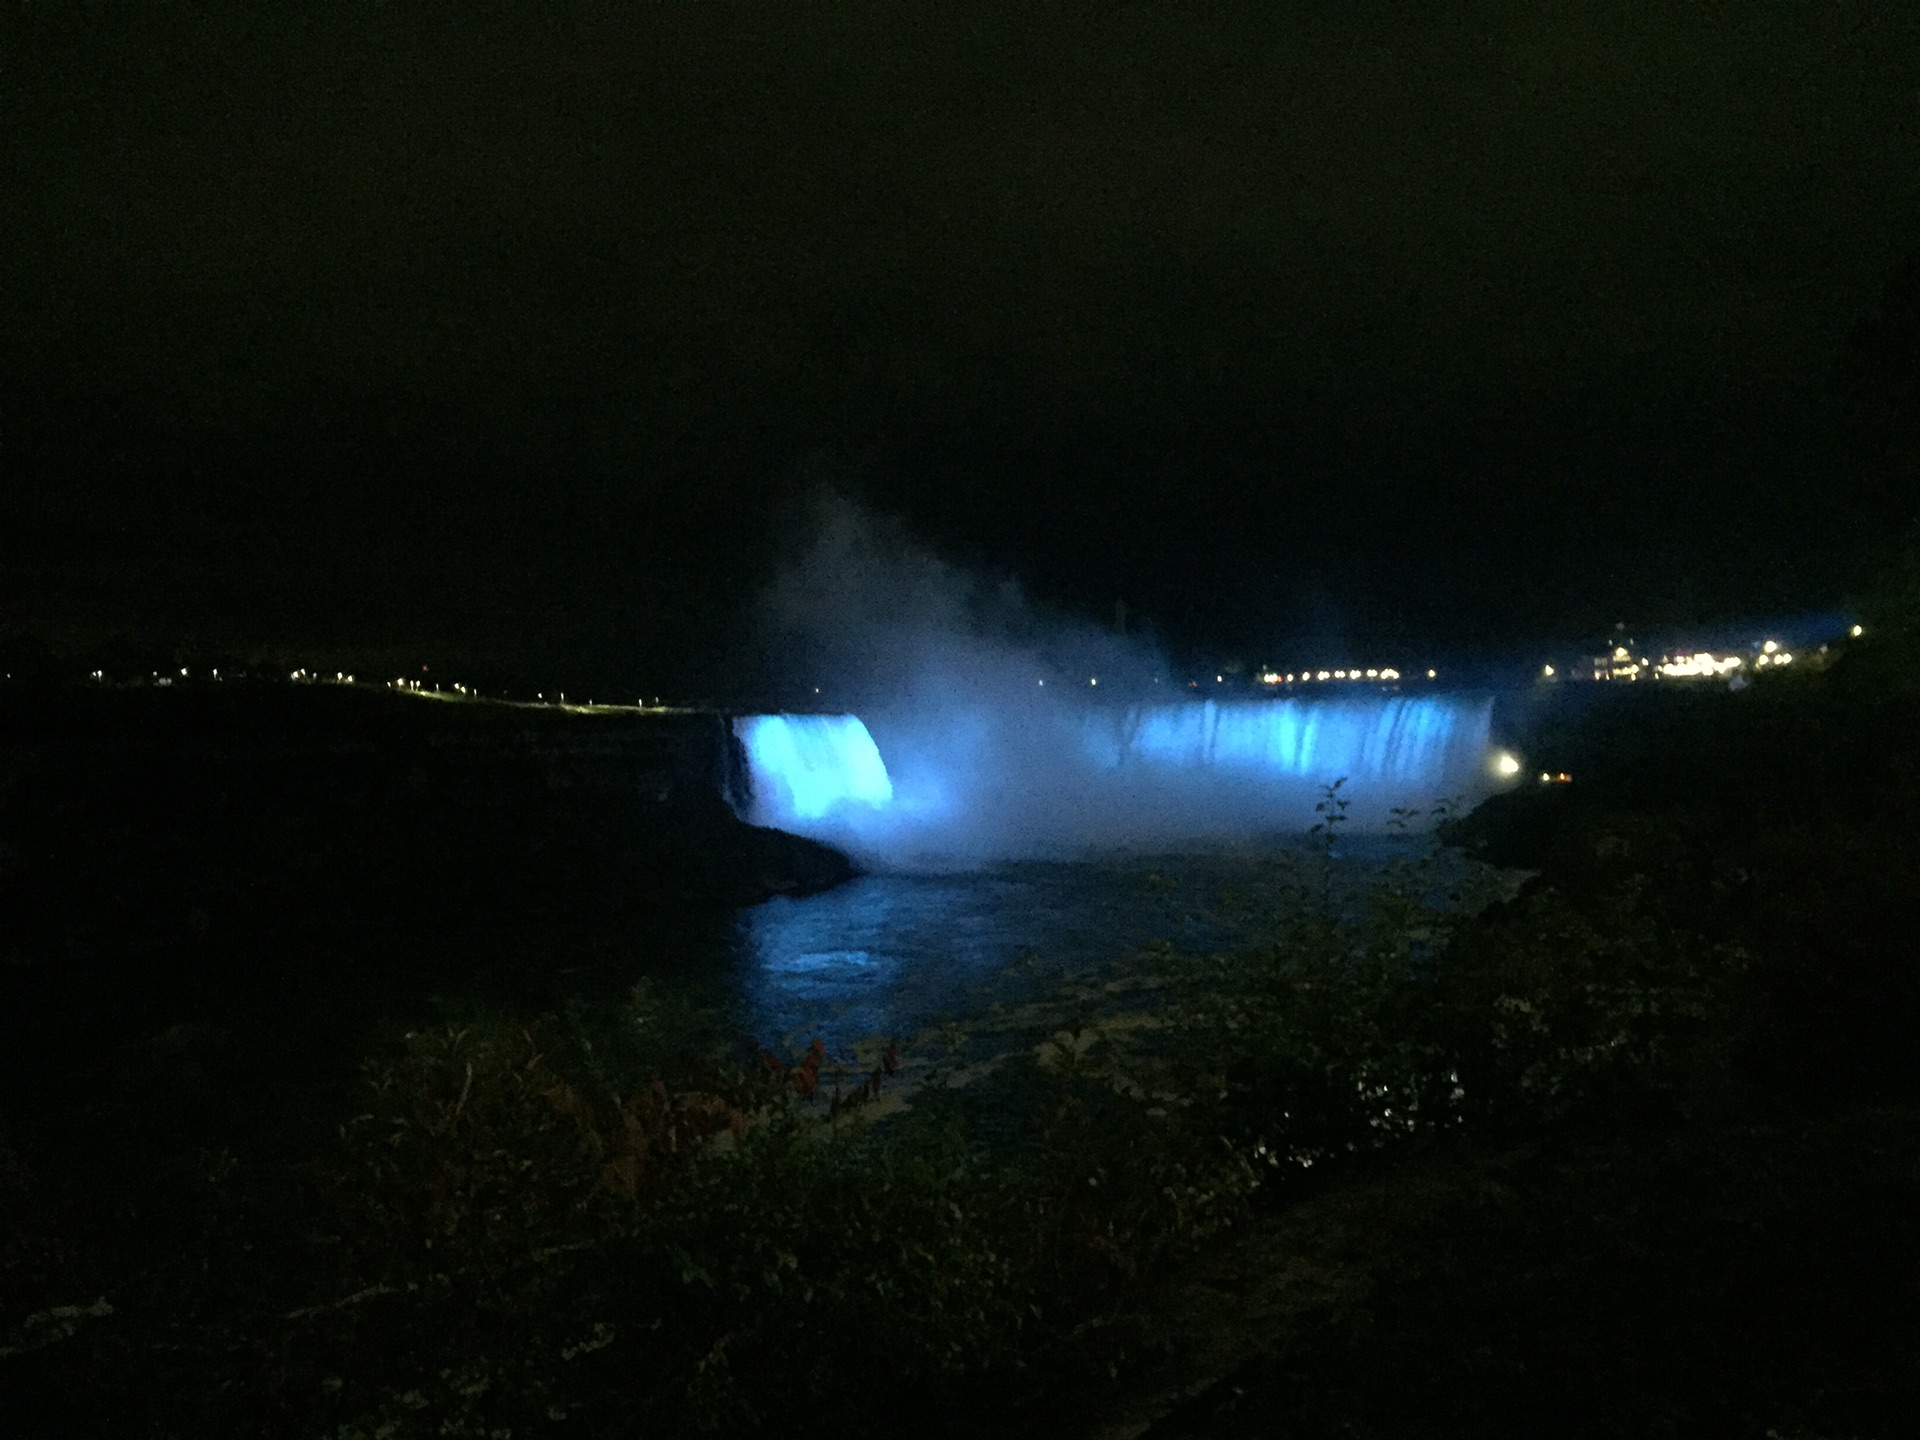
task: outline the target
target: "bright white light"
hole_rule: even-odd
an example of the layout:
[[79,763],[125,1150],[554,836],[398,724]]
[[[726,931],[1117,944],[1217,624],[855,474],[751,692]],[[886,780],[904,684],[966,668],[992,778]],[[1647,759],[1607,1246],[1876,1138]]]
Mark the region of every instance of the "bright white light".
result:
[[1855,638],[1860,637],[1863,633],[1863,626],[1859,624],[1854,624],[1850,630],[1850,635]]
[[1089,686],[1097,686],[1098,682],[1097,677],[1090,677],[1089,682]]
[[1506,751],[1496,752],[1492,762],[1492,767],[1496,774],[1502,778],[1510,778],[1520,771],[1521,763],[1517,757]]
[[1616,647],[1613,653],[1613,658],[1618,661],[1623,661],[1630,658],[1629,651],[1624,647]]
[[1374,678],[1378,678],[1380,672],[1376,669],[1368,669],[1366,672],[1366,677],[1371,679]]
[[1335,679],[1343,679],[1347,678],[1348,672],[1343,669],[1333,671]]
[[1401,677],[1397,669],[1388,668],[1381,671],[1381,678],[1388,680],[1397,680]]
[[1549,678],[1553,677],[1556,673],[1554,667],[1550,664],[1543,664],[1542,671],[1543,676]]
[[1429,668],[1426,673],[1427,679],[1432,679],[1436,678],[1437,673],[1435,669]]
[[[1743,666],[1743,658],[1736,656],[1716,657],[1709,652],[1698,652],[1693,654],[1676,656],[1662,662],[1658,668],[1658,674],[1671,678],[1718,677]],[[1765,663],[1765,657],[1761,657],[1761,663]]]
[[1330,677],[1330,671],[1322,670],[1317,672],[1315,678],[1319,681],[1327,681]]
[[1780,648],[1778,642],[1773,640],[1766,640],[1761,648],[1764,654],[1771,655],[1775,654]]

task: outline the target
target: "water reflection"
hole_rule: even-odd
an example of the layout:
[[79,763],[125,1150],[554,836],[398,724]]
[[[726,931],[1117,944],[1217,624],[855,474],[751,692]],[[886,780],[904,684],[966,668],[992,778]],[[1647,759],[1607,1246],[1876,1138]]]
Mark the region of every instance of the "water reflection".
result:
[[[1129,970],[1127,956],[1158,940],[1192,951],[1231,946],[1266,936],[1295,893],[1298,874],[1283,852],[1292,846],[1271,841],[1264,846],[1179,855],[1078,862],[1020,862],[986,870],[941,875],[879,874],[815,896],[776,899],[738,913],[731,938],[731,1009],[745,1032],[763,1045],[798,1050],[817,1035],[840,1055],[875,1040],[908,1039],[928,1028],[1062,995],[1064,983],[1097,985]],[[1433,899],[1474,909],[1508,892],[1524,876],[1483,871],[1458,853],[1434,849],[1430,837],[1355,837],[1340,844],[1339,891],[1357,908],[1390,865],[1427,854]]]
[[1158,939],[1195,947],[1219,942],[1225,924],[1214,911],[1222,865],[1217,858],[1016,865],[956,875],[873,875],[818,896],[776,899],[740,913],[735,940],[743,1018],[757,1038],[789,1045],[820,1035],[838,1050],[878,1036],[909,1036],[925,1026],[1021,1000],[1068,974],[1105,967],[1126,953]]

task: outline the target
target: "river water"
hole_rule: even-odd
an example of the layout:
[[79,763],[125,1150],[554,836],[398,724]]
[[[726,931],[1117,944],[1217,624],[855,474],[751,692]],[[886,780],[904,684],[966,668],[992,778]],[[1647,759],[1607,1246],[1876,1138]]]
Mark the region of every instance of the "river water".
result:
[[[817,1035],[834,1051],[864,1049],[880,1038],[907,1038],[943,1023],[969,1020],[1139,973],[1142,952],[1158,943],[1198,952],[1258,941],[1288,905],[1288,850],[1299,842],[1274,843],[1160,856],[1121,856],[1070,862],[1023,862],[952,874],[879,874],[811,897],[776,899],[740,912],[724,940],[725,1004],[744,1032],[781,1049],[798,1050]],[[1357,837],[1343,843],[1337,865],[1344,891],[1362,891],[1390,865],[1432,851],[1425,838]],[[1434,877],[1446,889],[1469,873],[1460,857],[1434,851],[1439,864]]]

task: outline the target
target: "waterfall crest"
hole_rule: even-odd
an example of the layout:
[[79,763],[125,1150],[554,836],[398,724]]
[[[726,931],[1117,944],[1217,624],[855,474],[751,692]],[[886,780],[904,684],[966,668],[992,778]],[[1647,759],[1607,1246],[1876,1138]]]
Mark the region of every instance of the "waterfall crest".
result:
[[1491,699],[1463,695],[1383,696],[1333,700],[1258,700],[1093,706],[961,702],[880,709],[869,715],[754,715],[733,722],[748,761],[753,821],[835,844],[869,867],[938,869],[1015,858],[1239,840],[1304,831],[1323,786],[1345,778],[1355,833],[1385,826],[1396,807],[1426,808],[1443,799],[1476,800],[1486,792]]
[[877,809],[893,801],[893,787],[885,764],[865,724],[854,715],[767,714],[743,717],[734,721],[734,730],[746,753],[752,788],[751,811],[754,823],[808,834],[801,827],[855,807]]

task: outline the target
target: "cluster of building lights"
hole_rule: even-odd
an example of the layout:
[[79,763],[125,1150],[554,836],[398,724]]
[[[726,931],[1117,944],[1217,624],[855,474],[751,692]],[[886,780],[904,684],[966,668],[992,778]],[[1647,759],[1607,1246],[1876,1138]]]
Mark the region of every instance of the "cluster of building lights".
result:
[[1743,657],[1730,655],[1717,657],[1705,651],[1666,658],[1657,667],[1657,674],[1669,678],[1718,677],[1744,667]]
[[[1326,682],[1392,682],[1402,679],[1401,672],[1394,668],[1353,668],[1285,673],[1269,670],[1260,671],[1257,678],[1262,685],[1273,686]],[[1430,669],[1426,672],[1429,679],[1435,678],[1437,671]]]
[[[1783,667],[1794,663],[1796,657],[1776,640],[1768,639],[1754,647],[1751,657],[1735,654],[1718,654],[1704,650],[1663,655],[1657,662],[1645,656],[1636,657],[1625,646],[1616,646],[1610,654],[1592,659],[1592,678],[1598,681],[1635,681],[1642,678],[1709,679],[1727,678],[1747,669],[1759,670]],[[1551,663],[1541,667],[1542,678],[1551,679],[1557,674]],[[1862,627],[1854,625],[1849,633],[1856,638],[1862,633]]]

